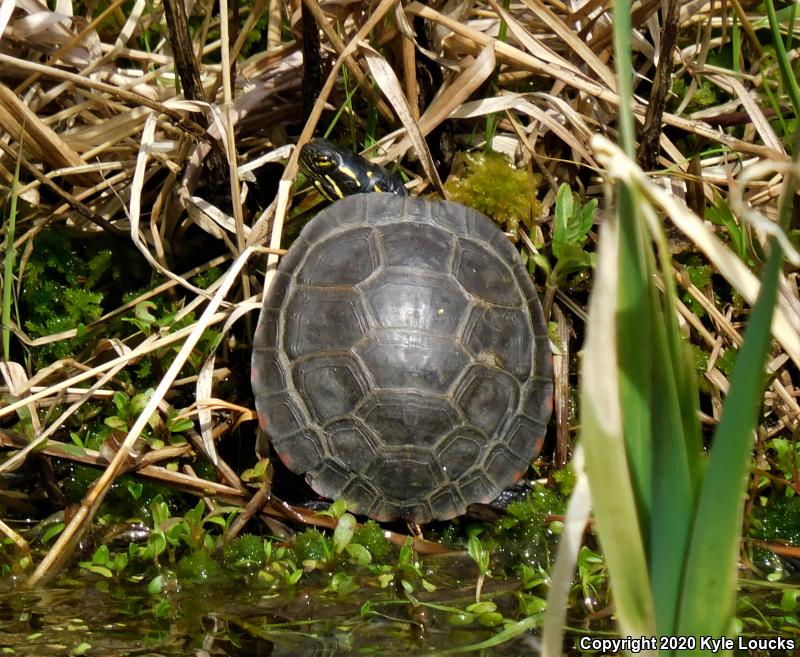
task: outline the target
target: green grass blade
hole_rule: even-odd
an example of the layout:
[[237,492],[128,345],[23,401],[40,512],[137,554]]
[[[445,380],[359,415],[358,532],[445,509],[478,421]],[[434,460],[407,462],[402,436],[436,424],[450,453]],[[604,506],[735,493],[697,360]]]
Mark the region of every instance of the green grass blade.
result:
[[[773,0],[766,0],[765,4],[777,60],[781,71],[781,75],[793,107],[796,116],[800,116],[800,86],[799,86],[787,54],[780,32],[780,28],[774,6]],[[789,38],[791,41],[791,31]],[[793,27],[793,19],[791,22]]]
[[674,635],[682,576],[702,474],[701,459],[702,445],[699,425],[697,419],[698,406],[697,383],[677,322],[676,292],[669,249],[665,234],[650,204],[642,197],[637,204],[638,213],[650,228],[651,236],[658,246],[659,266],[665,292],[660,297],[652,286],[654,314],[652,356],[653,391],[652,406],[652,508],[650,528],[650,565],[657,633],[662,636]]
[[[629,187],[617,184],[617,195],[620,236],[618,267],[619,284],[617,297],[618,301],[617,332],[620,402],[628,459],[634,486],[635,498],[641,527],[649,527],[652,502],[652,447],[651,429],[653,364],[651,358],[654,326],[651,289],[646,252],[647,247],[642,225],[636,215],[636,202]],[[646,532],[644,538],[646,550],[650,532]]]
[[782,251],[775,240],[771,240],[771,251],[762,280],[762,286],[745,333],[744,342],[737,359],[731,379],[730,391],[723,404],[722,419],[717,429],[701,493],[685,572],[678,634],[724,636],[730,632],[734,611],[736,580],[736,569],[742,520],[744,487],[764,383],[764,367],[771,340],[770,326],[777,295],[778,283],[782,262]]
[[[650,529],[650,565],[657,633],[662,636],[674,635],[682,574],[689,542],[692,516],[695,508],[695,490],[692,479],[691,461],[699,459],[699,453],[693,454],[688,451],[681,403],[686,403],[680,397],[676,373],[684,367],[684,360],[672,360],[667,344],[667,326],[663,326],[656,332],[657,338],[652,348],[656,359],[654,370],[656,374],[654,381],[652,442],[653,446],[653,502]],[[665,325],[674,321],[674,317],[664,315]],[[695,397],[694,408],[698,405]]]
[[[722,419],[717,428],[707,470],[701,491],[684,578],[678,633],[723,635],[731,632],[735,609],[736,569],[743,513],[743,495],[755,428],[757,424],[765,378],[765,364],[771,344],[771,325],[776,304],[784,253],[776,238],[770,240],[770,254],[764,269],[761,287],[749,321],[731,379],[729,392],[723,404]],[[800,109],[800,91],[785,50],[772,0],[766,0],[766,9],[783,80],[796,114]],[[787,228],[793,213],[793,204],[797,182],[796,176],[791,171],[786,178],[780,215],[782,228]],[[797,164],[799,136],[795,135],[793,164]]]
[[631,8],[629,0],[615,0],[613,22],[614,57],[617,76],[618,92],[620,100],[618,117],[620,138],[620,146],[627,156],[633,159],[635,155],[636,144],[635,139],[635,126],[633,112],[633,74],[631,44],[632,27],[631,22]]
[[591,490],[596,526],[609,570],[611,586],[623,635],[639,636],[652,634],[654,630],[652,602],[643,533],[635,501],[636,497],[628,464],[620,405],[616,324],[617,310],[618,265],[620,249],[619,223],[611,219],[603,224],[599,245],[596,275],[590,302],[582,371],[581,400],[581,442],[586,454],[586,470]]
[[[8,217],[6,223],[6,234],[4,264],[2,310],[2,332],[3,356],[6,361],[10,360],[10,334],[13,281],[13,272],[16,254],[14,246],[16,218],[17,212],[17,193],[20,170],[20,156],[16,162],[15,172],[12,181]],[[20,154],[22,146],[20,143]]]

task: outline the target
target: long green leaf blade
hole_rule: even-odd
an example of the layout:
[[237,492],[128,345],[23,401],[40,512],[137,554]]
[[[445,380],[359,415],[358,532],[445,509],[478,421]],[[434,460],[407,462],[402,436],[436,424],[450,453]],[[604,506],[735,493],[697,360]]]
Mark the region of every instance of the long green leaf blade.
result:
[[611,577],[610,581],[622,634],[633,636],[652,635],[654,630],[652,600],[642,528],[636,506],[631,474],[628,465],[620,405],[617,350],[617,268],[619,249],[619,231],[617,222],[612,219],[602,225],[595,282],[590,303],[582,375],[581,398],[581,442],[586,453],[586,472],[589,480],[596,525]]
[[730,633],[735,601],[736,569],[743,512],[743,494],[754,429],[757,422],[764,382],[764,366],[771,339],[770,327],[777,296],[778,283],[782,260],[782,251],[776,240],[771,240],[771,253],[766,265],[761,287],[731,379],[730,391],[723,404],[722,419],[717,429],[701,493],[685,572],[678,634],[723,636]]

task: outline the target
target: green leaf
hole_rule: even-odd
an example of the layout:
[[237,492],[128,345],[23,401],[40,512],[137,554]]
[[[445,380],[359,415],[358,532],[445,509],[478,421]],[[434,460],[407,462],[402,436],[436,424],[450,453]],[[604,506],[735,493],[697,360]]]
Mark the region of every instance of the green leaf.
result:
[[344,513],[339,519],[336,525],[333,536],[333,542],[335,553],[340,554],[350,542],[357,528],[357,523],[355,517],[348,513]]
[[111,570],[105,566],[93,564],[90,562],[80,562],[80,566],[84,569],[107,578],[113,577],[113,574]]
[[[621,231],[617,221],[612,220],[603,224],[600,235],[595,283],[590,302],[582,372],[581,399],[581,439],[586,455],[586,471],[590,485],[596,525],[611,576],[611,585],[624,635],[641,636],[654,634],[655,626],[644,535],[645,521],[639,514],[636,501],[642,497],[641,488],[651,482],[647,470],[640,473],[638,481],[633,476],[633,458],[640,469],[649,464],[650,454],[642,447],[629,457],[625,435],[629,426],[640,428],[644,440],[650,428],[649,416],[639,400],[636,406],[642,417],[631,416],[623,431],[621,363],[618,359],[618,345],[624,344],[617,332],[616,321],[618,314],[618,266],[623,260],[620,253]],[[625,390],[632,392],[635,386],[630,381]],[[648,400],[646,386],[639,392]]]
[[148,537],[147,544],[151,557],[155,557],[161,554],[166,550],[167,542],[166,537],[163,531],[159,529],[154,529]]
[[123,419],[118,416],[105,417],[104,424],[110,428],[125,431],[128,429],[127,423]]
[[779,276],[782,263],[782,251],[774,238],[770,243],[771,251],[762,280],[762,286],[750,318],[731,378],[729,392],[723,403],[722,418],[717,428],[699,500],[684,576],[678,628],[679,634],[712,634],[723,637],[731,632],[736,586],[736,566],[743,512],[744,486],[765,379],[765,363],[771,340],[770,326],[776,301]]
[[493,612],[497,610],[497,606],[494,602],[488,601],[483,601],[468,605],[466,608],[467,612],[477,615]]
[[136,304],[134,311],[135,318],[147,325],[155,323],[157,319],[149,310],[157,308],[157,304],[153,301],[145,300]]
[[573,214],[573,195],[570,186],[566,183],[562,183],[558,190],[556,199],[555,210],[553,240],[553,251],[558,257],[558,250],[569,242],[568,233],[568,227]]
[[434,584],[423,578],[421,580],[422,587],[428,592],[431,593],[437,590],[437,588]]
[[345,546],[345,550],[350,557],[357,563],[361,565],[369,565],[372,561],[372,556],[367,548],[362,545],[355,543],[350,543]]
[[168,426],[169,431],[173,433],[182,433],[190,430],[194,427],[194,423],[191,419],[187,418],[176,418],[171,419]]
[[104,565],[108,564],[110,560],[110,556],[109,549],[107,545],[102,545],[97,548],[93,555],[92,560],[95,564],[99,564]]
[[330,588],[340,596],[345,596],[357,590],[360,587],[353,577],[342,572],[336,572],[331,579]]
[[123,416],[126,414],[129,402],[129,397],[125,393],[120,391],[115,391],[112,397],[112,400],[114,405],[117,410],[118,414]]
[[40,540],[43,545],[45,545],[56,536],[61,533],[65,526],[64,522],[59,522],[49,526],[46,530],[42,535]]
[[150,580],[147,587],[147,591],[149,595],[154,596],[159,595],[163,589],[166,583],[167,579],[165,575],[159,575]]
[[468,540],[468,554],[476,564],[478,567],[480,574],[485,575],[488,571],[490,555],[488,550],[484,547],[477,535],[471,535]]
[[556,200],[553,239],[553,252],[559,261],[565,256],[565,247],[572,246],[579,250],[584,246],[589,232],[594,222],[598,200],[594,199],[584,205],[578,205],[568,184],[564,183],[559,187]]

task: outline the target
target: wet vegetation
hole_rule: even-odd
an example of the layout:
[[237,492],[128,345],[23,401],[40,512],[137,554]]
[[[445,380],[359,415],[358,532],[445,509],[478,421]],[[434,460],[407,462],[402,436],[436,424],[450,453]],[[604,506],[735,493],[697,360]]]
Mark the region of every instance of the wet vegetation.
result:
[[[2,380],[0,384],[0,645],[5,655],[208,654],[530,654],[541,646],[549,599],[563,599],[566,654],[599,654],[579,639],[674,633],[659,596],[659,546],[683,550],[668,532],[703,514],[731,518],[738,585],[732,627],[707,632],[745,638],[731,652],[756,655],[793,653],[776,639],[800,641],[800,529],[797,365],[800,361],[794,160],[797,153],[796,6],[754,2],[685,4],[674,14],[657,3],[615,6],[632,20],[632,53],[612,32],[615,8],[545,2],[319,4],[311,2],[214,3],[191,7],[183,35],[173,2],[22,5],[0,15],[0,179],[2,219]],[[490,215],[512,238],[542,296],[555,357],[555,407],[544,450],[518,487],[492,506],[476,506],[463,518],[418,528],[355,517],[342,501],[321,501],[277,460],[255,457],[257,425],[249,383],[250,342],[266,274],[323,201],[298,171],[296,145],[317,134],[346,145],[399,173],[413,194],[450,197]],[[700,490],[716,467],[736,474],[736,454],[720,467],[722,406],[756,407],[731,389],[750,385],[759,401],[755,430],[747,426],[743,513],[735,493],[704,501]],[[655,408],[644,436],[663,422],[685,453],[688,473],[645,468],[670,491],[665,501],[640,486],[642,454],[629,438],[643,408]],[[627,441],[623,469],[597,473],[592,441],[618,406],[624,427],[607,453]],[[619,269],[642,268],[614,291],[596,280],[603,240],[622,215]],[[628,500],[636,531],[614,534],[604,513],[619,499]],[[627,617],[626,591],[652,591],[653,611]],[[689,566],[671,584],[685,604],[701,580]],[[623,79],[632,80],[637,128],[626,138]],[[759,279],[769,291],[771,272],[782,287],[779,299],[755,310]],[[630,587],[617,565],[640,540],[644,578],[629,561]],[[620,334],[588,340],[605,307]],[[579,508],[590,484],[596,516],[584,527]],[[574,557],[559,585],[555,563],[563,543]],[[653,336],[664,338],[665,362],[635,360],[638,350],[661,354]],[[765,367],[746,342],[761,328]],[[629,145],[614,155],[596,136]],[[612,384],[620,373],[622,394],[599,398]],[[579,430],[587,451],[571,461]],[[637,290],[649,309],[635,318]]]

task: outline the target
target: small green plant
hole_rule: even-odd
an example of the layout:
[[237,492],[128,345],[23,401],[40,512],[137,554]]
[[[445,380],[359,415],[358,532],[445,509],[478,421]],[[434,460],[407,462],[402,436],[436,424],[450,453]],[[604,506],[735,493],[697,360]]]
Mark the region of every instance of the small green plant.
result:
[[[152,449],[158,449],[163,447],[167,444],[173,445],[186,443],[187,439],[184,433],[193,428],[194,422],[178,410],[170,407],[165,422],[157,412],[152,415],[149,421],[149,430],[143,435]],[[131,397],[121,391],[115,392],[112,399],[117,414],[105,418],[104,425],[114,430],[127,431],[145,407],[152,394],[152,388]]]
[[607,572],[603,557],[586,546],[582,546],[578,559],[578,583],[583,604],[589,612],[593,613],[607,604],[606,596],[608,591]]
[[594,253],[586,250],[586,245],[589,233],[594,223],[597,209],[597,199],[592,199],[583,205],[566,182],[559,187],[556,199],[552,246],[552,252],[557,262],[551,272],[548,260],[541,255],[534,256],[535,262],[550,273],[549,279],[551,285],[558,286],[564,284],[570,275],[593,268],[596,257]]
[[476,603],[480,603],[481,593],[485,577],[490,574],[489,566],[490,558],[490,552],[482,543],[479,537],[473,532],[468,539],[468,553],[470,557],[475,563],[478,568],[478,578],[476,583],[475,598]]
[[128,555],[124,553],[116,553],[112,555],[107,545],[102,545],[95,550],[90,561],[83,561],[79,562],[80,568],[92,573],[100,575],[106,578],[111,578],[115,576],[119,576],[126,567],[128,563]]
[[418,559],[413,548],[413,540],[409,537],[399,551],[396,566],[382,566],[378,581],[383,589],[396,580],[405,592],[411,595],[419,585],[427,591],[432,592],[437,587],[426,579],[421,563]]
[[729,206],[721,196],[715,195],[713,204],[705,210],[705,218],[717,225],[724,227],[730,244],[736,254],[752,268],[755,264],[752,255],[751,239],[746,228],[733,214]]
[[283,546],[275,548],[272,541],[268,540],[263,542],[264,557],[266,564],[258,573],[259,581],[263,582],[269,585],[277,585],[280,581],[289,586],[293,586],[299,581],[303,574],[303,570],[297,566],[296,561],[294,560],[292,551]]

